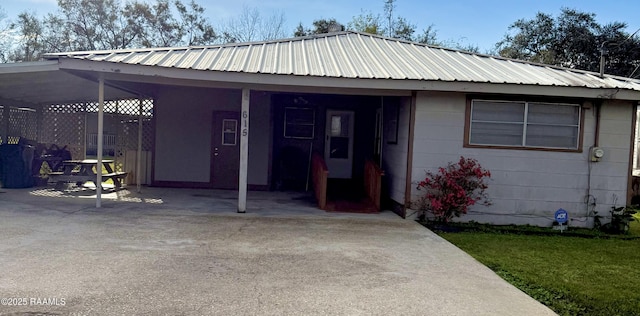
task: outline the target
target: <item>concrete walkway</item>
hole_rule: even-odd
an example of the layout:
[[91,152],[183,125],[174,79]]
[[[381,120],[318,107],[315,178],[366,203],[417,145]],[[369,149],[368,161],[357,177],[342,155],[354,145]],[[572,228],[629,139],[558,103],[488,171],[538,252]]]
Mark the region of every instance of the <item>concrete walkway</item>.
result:
[[90,192],[73,192],[62,194],[49,189],[36,190],[6,190],[0,194],[0,298],[15,298],[11,302],[28,304],[24,306],[0,305],[0,314],[91,315],[398,315],[554,315],[551,311],[504,281],[466,254],[413,221],[404,220],[389,212],[373,215],[327,213],[317,210],[305,198],[277,193],[250,192],[249,213],[235,214],[234,192],[146,189],[141,195],[122,190],[105,201],[102,209],[95,209]]

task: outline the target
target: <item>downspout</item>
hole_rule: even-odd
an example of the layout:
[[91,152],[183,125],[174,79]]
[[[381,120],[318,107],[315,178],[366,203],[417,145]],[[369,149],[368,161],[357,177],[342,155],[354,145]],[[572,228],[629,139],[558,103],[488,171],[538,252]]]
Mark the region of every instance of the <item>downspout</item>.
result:
[[630,144],[630,148],[628,172],[627,190],[626,205],[632,205],[632,199],[634,195],[633,185],[634,155],[636,148],[637,119],[638,119],[637,113],[638,111],[638,107],[640,103],[636,103],[633,110],[632,119],[632,130]]
[[593,147],[598,147],[599,145],[600,126],[601,116],[601,109],[603,101],[599,100],[595,102],[595,119],[596,119],[595,123],[595,127],[594,140]]

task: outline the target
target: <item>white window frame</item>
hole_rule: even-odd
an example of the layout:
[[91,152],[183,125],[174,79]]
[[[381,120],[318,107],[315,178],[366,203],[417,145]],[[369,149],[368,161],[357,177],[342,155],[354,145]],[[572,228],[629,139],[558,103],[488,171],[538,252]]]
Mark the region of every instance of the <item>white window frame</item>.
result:
[[[483,146],[507,148],[545,149],[558,150],[566,150],[579,151],[581,143],[582,123],[582,105],[575,103],[565,103],[547,102],[504,100],[480,99],[472,99],[469,109],[470,113],[469,112],[468,145],[474,146]],[[489,124],[493,123],[498,124],[507,124],[522,125],[523,130],[521,142],[519,145],[511,145],[484,143],[473,143],[472,140],[473,123],[482,123]],[[527,129],[529,125],[544,126],[550,126],[573,127],[577,129],[576,145],[573,147],[535,146],[527,145]],[[545,123],[531,123],[528,121],[529,107],[530,103],[543,105],[562,106],[570,106],[578,108],[578,119],[576,125]],[[479,102],[506,103],[524,105],[524,112],[523,121],[514,122],[504,121],[474,120],[474,104],[477,100]]]
[[[222,134],[221,145],[224,146],[236,146],[237,144],[238,122],[238,120],[234,119],[223,119],[222,122]],[[232,122],[234,127],[233,131],[226,131],[225,128],[227,122]],[[226,142],[225,135],[227,135],[228,134],[233,134],[233,143]]]

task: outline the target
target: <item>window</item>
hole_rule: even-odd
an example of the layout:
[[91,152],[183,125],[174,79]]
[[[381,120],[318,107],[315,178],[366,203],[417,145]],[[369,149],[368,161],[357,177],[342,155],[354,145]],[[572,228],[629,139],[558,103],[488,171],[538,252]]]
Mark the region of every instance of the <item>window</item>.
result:
[[223,119],[222,130],[222,145],[227,146],[235,146],[237,143],[237,129],[238,121],[233,119]]
[[314,139],[315,117],[315,113],[313,109],[309,108],[301,108],[287,107],[285,110],[285,114],[284,118],[285,122],[284,129],[284,137],[286,138],[309,139]]
[[468,145],[474,145],[558,149],[579,150],[580,135],[581,109],[580,105],[576,104],[547,103],[541,102],[507,101],[472,100],[470,113]]

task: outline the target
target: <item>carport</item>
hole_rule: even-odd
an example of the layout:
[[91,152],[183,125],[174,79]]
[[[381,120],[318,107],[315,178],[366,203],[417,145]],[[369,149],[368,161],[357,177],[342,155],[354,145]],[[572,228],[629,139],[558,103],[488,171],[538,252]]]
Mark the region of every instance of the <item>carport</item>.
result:
[[[135,164],[135,180],[138,192],[142,183],[142,153],[144,131],[149,129],[150,122],[148,118],[153,102],[143,93],[112,85],[96,74],[85,77],[62,70],[57,60],[39,62],[7,64],[0,64],[0,143],[16,144],[24,139],[44,144],[53,144],[67,147],[73,159],[84,159],[91,144],[95,145],[94,151],[99,165],[102,165],[103,153],[105,148],[104,122],[105,110],[119,122],[127,125],[128,135],[119,135],[122,142],[127,142],[129,151],[129,164]],[[115,164],[120,169],[125,162],[124,150],[118,155],[112,147],[113,155],[120,159]],[[96,185],[97,195],[96,206],[101,207],[102,185]],[[97,172],[97,183],[101,183],[101,173]],[[116,140],[113,136],[111,144]],[[134,130],[131,125],[137,125]]]

